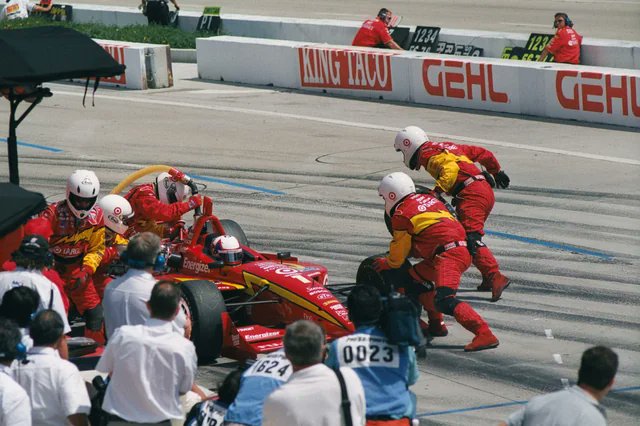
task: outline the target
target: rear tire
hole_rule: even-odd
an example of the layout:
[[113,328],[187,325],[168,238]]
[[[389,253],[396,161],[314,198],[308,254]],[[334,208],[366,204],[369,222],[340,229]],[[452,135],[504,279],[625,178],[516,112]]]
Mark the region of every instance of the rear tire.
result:
[[222,323],[222,313],[226,312],[226,308],[223,296],[219,289],[212,282],[204,280],[181,281],[182,297],[188,307],[192,323],[192,330],[191,339],[195,345],[199,364],[203,364],[212,362],[219,356],[222,349],[223,336]]
[[233,220],[229,219],[222,219],[220,221],[225,231],[225,235],[230,235],[236,237],[241,245],[248,247],[250,246],[248,239],[242,228],[238,223]]

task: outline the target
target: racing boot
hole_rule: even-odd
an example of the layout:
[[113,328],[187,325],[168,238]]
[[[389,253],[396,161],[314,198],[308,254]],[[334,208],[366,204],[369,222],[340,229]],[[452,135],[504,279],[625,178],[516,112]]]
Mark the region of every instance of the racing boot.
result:
[[[429,319],[428,325],[421,320],[421,328],[425,337],[443,337],[448,335],[448,330],[443,320],[443,314],[436,309],[434,301],[435,291],[431,291],[425,292],[419,295],[419,300],[421,304],[426,311]],[[423,327],[424,324],[427,327]]]
[[463,349],[467,352],[479,351],[481,350],[494,348],[498,346],[499,342],[496,336],[491,331],[488,325],[476,311],[471,306],[464,302],[460,302],[455,308],[453,313],[455,318],[463,327],[471,332],[475,335],[471,343],[467,344]]
[[492,286],[491,279],[488,277],[483,276],[482,278],[482,282],[481,284],[477,286],[477,291],[482,292],[488,292],[492,290]]
[[510,284],[510,280],[500,272],[497,272],[491,276],[491,285],[492,297],[490,300],[492,303],[498,301],[501,297],[502,293]]

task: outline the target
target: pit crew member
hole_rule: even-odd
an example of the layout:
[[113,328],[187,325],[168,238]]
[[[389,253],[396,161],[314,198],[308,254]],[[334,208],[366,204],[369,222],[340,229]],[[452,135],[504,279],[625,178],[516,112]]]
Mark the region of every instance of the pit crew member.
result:
[[[491,251],[481,239],[484,234],[484,224],[494,206],[495,200],[491,182],[495,181],[495,187],[507,188],[511,180],[501,168],[499,162],[491,152],[481,147],[444,142],[438,143],[430,142],[427,135],[422,129],[415,126],[410,126],[397,133],[394,143],[396,151],[402,152],[405,165],[411,169],[418,170],[422,167],[436,180],[434,191],[438,194],[446,193],[452,197],[458,219],[467,233],[467,247],[472,256],[474,264],[482,275],[482,282],[477,291],[492,291],[492,302],[498,301],[504,289],[510,284],[510,280],[500,272],[498,263]],[[476,161],[486,168],[488,173],[483,173],[475,166]]]
[[554,23],[553,27],[557,29],[556,33],[547,46],[546,45],[537,61],[543,62],[550,53],[554,55],[554,61],[560,63],[580,64],[580,50],[583,37],[573,29],[573,23],[566,13],[556,13],[554,17]]
[[470,305],[455,298],[462,273],[470,266],[471,258],[467,246],[465,230],[461,225],[448,211],[442,202],[432,194],[416,194],[413,179],[400,171],[386,176],[381,180],[378,190],[380,196],[384,199],[386,211],[391,218],[393,236],[387,256],[376,259],[373,265],[378,272],[400,267],[409,256],[422,259],[419,263],[411,267],[410,274],[418,281],[432,281],[435,285],[435,293],[431,291],[422,294],[420,300],[429,315],[430,325],[440,319],[441,336],[446,334],[446,328],[441,319],[443,313],[452,316],[465,328],[475,335],[471,343],[465,345],[465,351],[476,351],[497,347],[499,342],[481,316]]
[[36,4],[25,0],[6,0],[4,7],[0,13],[0,21],[5,20],[23,19],[28,18],[31,13],[36,12],[49,12],[52,8],[53,4],[51,1],[45,5]]
[[373,286],[359,285],[352,290],[347,299],[347,306],[350,320],[354,323],[356,329],[354,333],[340,338],[331,343],[328,357],[325,362],[330,368],[348,367],[353,369],[361,380],[365,393],[367,425],[411,426],[411,419],[415,416],[416,396],[409,390],[409,386],[415,384],[419,376],[414,348],[410,346],[401,347],[390,343],[382,330],[378,325],[382,311],[382,303],[379,291]]
[[383,7],[378,13],[375,19],[369,19],[364,22],[356,34],[352,42],[353,46],[388,48],[398,50],[404,50],[394,41],[389,32],[389,28],[393,15],[391,11]]
[[85,318],[86,326],[85,334],[100,342],[104,341],[102,332],[103,312],[99,296],[94,286],[92,277],[103,257],[105,248],[105,234],[102,211],[96,204],[100,188],[99,180],[93,171],[83,170],[76,170],[67,178],[66,199],[50,205],[41,213],[41,217],[49,221],[53,233],[50,238],[49,245],[54,258],[54,268],[66,283],[66,292],[80,314]]
[[101,299],[104,297],[104,290],[107,285],[112,279],[109,273],[109,268],[112,263],[120,258],[120,256],[126,249],[128,241],[124,236],[128,229],[128,222],[133,218],[133,211],[131,205],[124,197],[114,194],[110,194],[101,198],[98,204],[103,212],[104,223],[105,227],[105,251],[100,264],[94,275],[94,285]]
[[170,236],[172,227],[177,225],[182,215],[199,207],[202,203],[201,195],[192,195],[188,184],[191,180],[187,175],[175,169],[171,169],[169,173],[165,172],[159,174],[154,183],[141,184],[131,189],[125,196],[132,206],[135,217],[134,223],[127,233],[126,237],[143,232],[153,232],[161,237]]

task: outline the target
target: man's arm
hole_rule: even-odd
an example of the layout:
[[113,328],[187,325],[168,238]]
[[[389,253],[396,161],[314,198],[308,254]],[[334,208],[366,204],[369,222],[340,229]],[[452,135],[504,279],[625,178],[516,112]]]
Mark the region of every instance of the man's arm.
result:
[[53,4],[51,0],[46,6],[42,6],[38,4],[39,5],[34,5],[32,12],[49,12],[52,8]]
[[400,47],[393,39],[386,43],[385,42],[385,46],[388,48],[396,50],[405,50],[401,47]]
[[177,3],[176,0],[170,0],[171,2],[174,6],[176,10],[180,10],[180,8]]

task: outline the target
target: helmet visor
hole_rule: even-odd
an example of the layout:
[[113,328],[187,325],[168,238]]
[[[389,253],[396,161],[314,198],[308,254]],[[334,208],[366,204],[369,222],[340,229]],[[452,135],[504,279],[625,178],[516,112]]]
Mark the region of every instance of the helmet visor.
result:
[[243,253],[242,249],[237,249],[239,250],[234,250],[222,251],[220,254],[223,261],[226,264],[236,265],[242,263]]
[[77,196],[76,194],[70,193],[69,196],[69,201],[74,208],[79,211],[87,211],[91,209],[96,203],[97,197],[86,198]]

